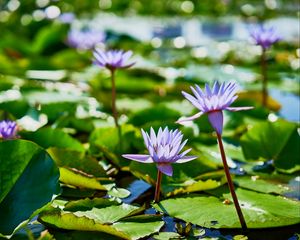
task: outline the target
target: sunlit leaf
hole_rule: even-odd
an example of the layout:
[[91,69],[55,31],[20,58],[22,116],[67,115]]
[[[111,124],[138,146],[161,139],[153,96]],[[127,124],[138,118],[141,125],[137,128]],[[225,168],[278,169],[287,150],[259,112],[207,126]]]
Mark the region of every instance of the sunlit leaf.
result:
[[[214,228],[239,228],[240,224],[232,200],[230,204],[223,203],[224,198],[227,199],[231,199],[229,192],[221,195],[221,199],[212,196],[202,195],[197,195],[164,200],[154,206],[155,208],[174,217],[205,227]],[[274,227],[285,226],[300,223],[300,218],[299,214],[300,202],[291,200],[282,197],[245,190],[240,188],[236,190],[241,206],[242,210],[249,228],[255,228]]]
[[68,185],[69,185],[81,188],[86,188],[100,190],[105,190],[106,192],[106,188],[94,177],[88,176],[83,174],[79,172],[75,172],[69,169],[68,169],[61,167],[59,168],[60,172],[60,181]]

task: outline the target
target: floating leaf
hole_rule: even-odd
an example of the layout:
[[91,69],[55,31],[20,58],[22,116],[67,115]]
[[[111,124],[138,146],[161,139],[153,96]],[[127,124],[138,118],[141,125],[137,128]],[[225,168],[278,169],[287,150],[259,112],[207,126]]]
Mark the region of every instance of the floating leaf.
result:
[[268,181],[258,176],[237,176],[234,178],[234,182],[240,187],[264,193],[274,193],[282,195],[287,192],[289,191],[289,189],[286,184],[279,183],[274,181],[275,180],[274,178],[272,183],[271,180]]
[[[197,225],[210,228],[239,228],[240,224],[233,203],[228,204],[222,203],[223,200],[216,197],[204,195],[194,195],[194,196],[171,199],[164,200],[154,206],[155,208],[172,216]],[[280,196],[276,196],[245,190],[239,188],[236,190],[241,206],[242,210],[249,228],[261,228],[285,226],[300,223],[300,218],[299,214],[300,202],[287,199]],[[227,193],[220,196],[224,199],[231,199],[230,194]]]
[[300,170],[299,158],[300,152],[299,146],[300,144],[300,137],[297,131],[297,124],[289,122],[283,120],[279,120],[275,122],[263,122],[257,124],[241,137],[241,144],[244,154],[247,159],[256,160],[262,158],[269,160],[274,160],[274,164],[277,169],[291,173]]
[[0,223],[0,233],[7,235],[11,234],[16,227],[22,222],[30,217],[35,211],[43,206],[51,200],[54,194],[59,194],[59,185],[58,183],[59,173],[57,168],[50,156],[41,148],[37,145],[35,143],[23,140],[11,140],[0,142],[0,210],[1,214]]
[[54,147],[50,147],[47,151],[51,156],[59,167],[74,168],[88,174],[90,174],[96,177],[105,177],[107,176],[105,171],[96,159],[86,155],[84,152],[77,151]]
[[173,184],[171,183],[167,185],[163,186],[163,191],[168,192],[167,196],[172,196],[174,195],[187,193],[196,192],[212,189],[219,187],[221,183],[215,180],[209,179],[205,181],[200,180],[196,181],[188,181],[184,183],[180,184]]
[[110,225],[103,224],[97,223],[92,219],[85,217],[79,217],[70,212],[64,212],[57,209],[58,210],[54,210],[47,212],[42,212],[39,216],[40,221],[46,225],[63,229],[71,230],[90,231],[98,231],[107,233],[125,239],[130,239],[130,237],[126,234],[122,232],[118,231]]
[[68,169],[61,167],[59,168],[60,172],[60,181],[68,185],[69,185],[81,188],[86,188],[100,190],[107,190],[95,177],[91,177],[83,174],[79,172],[75,172],[69,169]]
[[[108,206],[100,208],[93,208],[89,211],[73,212],[62,211],[58,209],[54,209],[42,212],[40,215],[40,219],[44,224],[57,227],[62,229],[86,231],[96,231],[103,232],[125,239],[137,239],[145,237],[153,233],[158,232],[164,223],[160,216],[146,215],[137,216],[124,218],[125,217],[135,212],[140,208],[126,204],[116,205],[112,202],[112,206]],[[104,224],[100,222],[106,222]]]
[[37,143],[43,147],[46,148],[53,147],[70,149],[71,150],[83,152],[85,150],[84,149],[81,143],[77,140],[73,138],[66,133],[59,129],[55,129],[48,127],[44,127],[46,128],[42,128],[35,132],[25,132],[21,133],[22,137],[28,139]]

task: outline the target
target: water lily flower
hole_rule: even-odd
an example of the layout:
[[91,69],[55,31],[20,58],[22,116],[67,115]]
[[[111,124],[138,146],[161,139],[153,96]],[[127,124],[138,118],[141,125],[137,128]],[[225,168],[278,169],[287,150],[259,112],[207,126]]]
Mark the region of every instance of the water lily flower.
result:
[[132,51],[114,50],[102,51],[104,50],[99,49],[95,49],[93,53],[94,57],[94,63],[102,68],[106,68],[110,70],[112,83],[112,110],[115,123],[115,124],[119,131],[120,142],[121,144],[121,138],[120,129],[118,123],[118,115],[116,105],[116,97],[115,76],[115,71],[118,69],[128,68],[135,64],[135,62],[130,62],[129,59],[132,55]]
[[128,68],[135,64],[135,62],[130,62],[129,60],[132,55],[132,51],[114,50],[102,51],[104,50],[99,49],[95,49],[94,54],[93,52],[95,60],[94,63],[101,67],[104,67],[113,70],[120,68]]
[[272,45],[280,40],[281,40],[281,36],[277,33],[273,27],[268,28],[261,25],[259,26],[254,28],[250,30],[250,34],[256,44],[262,47],[261,59],[260,64],[261,62],[262,83],[262,102],[263,106],[267,107],[268,97],[268,89],[267,84],[268,86],[267,62],[267,58],[266,53],[267,49],[271,47]]
[[17,126],[16,122],[8,120],[4,120],[0,121],[0,138],[7,139],[11,139],[16,137],[17,131]]
[[105,40],[105,33],[102,31],[96,30],[94,29],[85,28],[81,29],[72,29],[68,34],[67,41],[69,45],[75,48],[83,50],[87,50],[95,48],[98,44],[103,43]]
[[231,82],[227,83],[223,82],[221,85],[216,81],[211,89],[208,84],[205,84],[205,90],[203,90],[197,85],[194,86],[196,88],[190,87],[194,95],[194,96],[183,91],[182,92],[185,98],[193,104],[196,108],[200,110],[197,114],[187,118],[183,117],[178,120],[177,123],[182,123],[186,121],[191,121],[197,118],[206,113],[210,122],[215,131],[221,135],[223,127],[223,110],[235,111],[246,110],[252,109],[254,107],[230,107],[231,104],[236,100],[238,96],[236,95],[238,88],[237,84],[235,82]]
[[261,25],[256,27],[255,27],[250,30],[250,35],[253,39],[255,41],[256,45],[260,45],[263,49],[266,49],[272,46],[272,45],[280,40],[281,40],[281,36],[277,33],[273,27],[266,27]]
[[230,173],[222,140],[223,118],[223,110],[236,111],[252,109],[252,107],[229,107],[237,98],[237,86],[235,82],[223,83],[221,85],[216,81],[211,89],[207,83],[205,86],[205,90],[201,90],[201,88],[196,84],[195,89],[191,87],[194,96],[191,95],[183,91],[182,93],[187,100],[191,102],[194,106],[200,110],[200,112],[188,118],[180,118],[177,122],[181,123],[185,121],[190,121],[199,117],[203,114],[208,114],[208,118],[212,126],[216,131],[217,138],[225,173],[228,185],[240,222],[242,229],[246,231],[247,227],[246,222],[239,204],[237,196],[234,189],[234,185],[230,175]]
[[187,142],[187,140],[182,142],[183,134],[177,128],[175,131],[169,130],[167,126],[163,131],[160,127],[156,136],[155,132],[151,126],[150,135],[143,130],[141,130],[144,140],[145,145],[148,150],[149,154],[127,154],[121,155],[125,158],[139,162],[146,163],[156,163],[158,170],[163,173],[169,176],[173,176],[173,169],[171,165],[173,163],[182,163],[190,161],[196,158],[196,156],[186,156],[187,153],[191,151],[191,149],[188,149],[180,153],[183,148]]

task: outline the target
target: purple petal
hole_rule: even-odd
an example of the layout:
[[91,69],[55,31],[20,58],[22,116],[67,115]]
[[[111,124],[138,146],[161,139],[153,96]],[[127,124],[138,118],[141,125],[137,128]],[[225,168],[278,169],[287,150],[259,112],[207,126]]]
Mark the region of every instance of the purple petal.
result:
[[212,111],[214,112],[209,112],[208,114],[208,118],[213,128],[215,129],[217,133],[222,134],[223,124],[223,112],[221,111]]
[[197,156],[186,156],[182,157],[175,162],[176,163],[183,163],[188,162],[197,158]]
[[183,152],[179,155],[181,159],[182,156],[183,157],[193,149],[191,148],[189,149],[188,149]]
[[191,121],[198,118],[202,115],[203,115],[203,112],[198,112],[198,113],[192,116],[188,117],[182,117],[175,122],[181,124],[182,124],[182,123],[187,121]]
[[249,110],[250,110],[254,108],[255,107],[248,106],[250,107],[227,107],[226,110],[233,111]]
[[150,144],[149,140],[148,139],[147,135],[143,129],[141,129],[141,131],[144,141],[146,148],[147,146],[147,149]]
[[189,94],[183,91],[182,92],[183,96],[189,101],[197,108],[202,111],[203,109],[202,105],[201,104],[196,98]]
[[153,163],[153,162],[152,158],[148,155],[142,154],[123,154],[122,156],[125,158],[139,162],[146,163]]
[[157,140],[155,132],[153,128],[151,126],[150,131],[150,137],[152,145],[156,145],[157,144]]
[[157,164],[157,169],[158,167],[159,171],[169,176],[172,176],[173,174],[173,169],[171,165],[172,164],[168,164],[164,163],[165,164]]

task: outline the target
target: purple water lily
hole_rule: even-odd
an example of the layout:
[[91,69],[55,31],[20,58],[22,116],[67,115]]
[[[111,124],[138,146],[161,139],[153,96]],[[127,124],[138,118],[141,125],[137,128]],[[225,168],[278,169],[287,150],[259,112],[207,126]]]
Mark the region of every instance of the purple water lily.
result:
[[0,121],[0,138],[7,139],[11,139],[16,137],[17,130],[17,126],[16,122],[8,120],[4,120]]
[[267,63],[267,55],[266,57],[267,49],[269,48],[275,43],[281,40],[281,36],[277,33],[273,27],[268,28],[261,25],[251,29],[250,32],[251,37],[253,38],[256,44],[262,46],[261,61],[262,85],[262,102],[263,106],[267,107],[268,103],[268,90],[267,86],[268,84]]
[[260,25],[256,27],[255,27],[250,30],[250,35],[253,39],[257,45],[259,45],[264,49],[266,49],[272,46],[272,45],[280,40],[281,40],[281,36],[277,33],[273,27],[270,27],[268,28],[264,26]]
[[95,49],[93,53],[94,57],[94,63],[99,66],[103,68],[108,68],[106,69],[110,70],[112,83],[112,110],[115,123],[116,126],[119,130],[120,144],[121,142],[121,137],[120,130],[118,122],[118,114],[116,106],[116,97],[115,76],[115,71],[118,69],[128,68],[135,64],[135,62],[130,62],[129,60],[132,55],[132,51],[114,50],[102,51],[104,50],[99,49]]
[[72,29],[68,34],[67,40],[69,45],[75,48],[83,50],[87,50],[95,48],[99,43],[103,43],[105,40],[105,33],[102,31],[86,28],[84,28],[79,30],[77,29]]
[[182,123],[186,121],[191,121],[199,117],[204,114],[208,114],[208,118],[211,124],[217,133],[221,134],[223,127],[223,110],[235,111],[246,110],[252,109],[252,107],[230,107],[231,104],[236,100],[238,96],[236,95],[238,88],[237,84],[235,82],[223,83],[221,85],[216,81],[211,89],[207,83],[205,86],[205,90],[201,90],[201,88],[197,85],[195,85],[195,88],[191,87],[194,96],[182,91],[182,93],[187,100],[191,102],[194,106],[201,111],[196,114],[187,118],[183,117],[178,120],[177,123]]
[[188,118],[180,118],[177,122],[181,123],[185,121],[190,121],[199,117],[203,114],[208,113],[208,118],[211,124],[216,131],[217,138],[222,160],[226,177],[232,198],[240,221],[242,229],[246,231],[247,227],[246,222],[240,207],[237,196],[235,192],[233,182],[230,175],[229,168],[227,162],[221,135],[223,127],[223,110],[236,111],[252,109],[252,107],[229,107],[237,98],[237,86],[235,82],[223,83],[221,85],[216,81],[211,89],[208,84],[205,85],[205,89],[203,92],[197,84],[195,88],[191,87],[194,96],[191,95],[183,91],[182,93],[186,99],[190,101],[194,106],[200,110],[200,112]]
[[111,70],[114,70],[120,68],[128,68],[135,64],[135,62],[130,62],[129,60],[132,55],[132,51],[114,50],[102,51],[104,50],[99,49],[95,49],[95,51],[93,52],[95,60],[94,63],[101,67],[105,67]]
[[149,154],[127,154],[121,155],[125,158],[136,161],[144,163],[156,163],[158,170],[163,173],[169,176],[173,176],[173,169],[171,165],[173,163],[182,163],[190,161],[196,158],[196,156],[186,156],[187,153],[191,151],[191,149],[188,149],[181,153],[180,152],[183,148],[187,142],[187,140],[182,142],[183,134],[178,129],[169,131],[167,127],[165,129],[159,128],[157,135],[156,135],[152,127],[150,130],[150,135],[142,129],[142,133],[144,140],[144,142],[148,150]]

